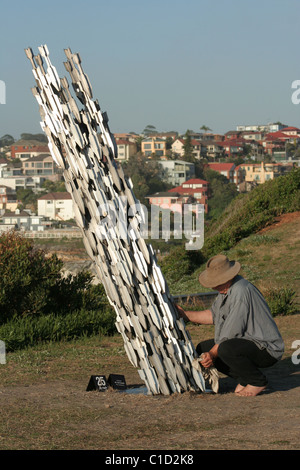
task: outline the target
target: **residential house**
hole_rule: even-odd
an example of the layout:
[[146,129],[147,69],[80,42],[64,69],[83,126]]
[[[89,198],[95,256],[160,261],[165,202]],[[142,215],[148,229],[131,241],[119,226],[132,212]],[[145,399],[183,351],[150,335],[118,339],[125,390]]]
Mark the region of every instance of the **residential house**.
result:
[[281,131],[277,131],[277,132],[268,133],[264,138],[262,142],[262,145],[266,153],[272,156],[274,152],[283,151],[285,151],[285,147],[287,142],[293,140],[293,137]]
[[230,140],[236,140],[241,137],[241,133],[240,131],[236,131],[232,130],[224,134],[224,139],[225,141]]
[[22,169],[23,175],[28,176],[43,176],[52,181],[59,181],[62,177],[62,170],[58,168],[51,155],[49,154],[41,154],[30,158],[22,162]]
[[171,184],[172,186],[176,186],[181,184],[187,180],[191,178],[195,177],[195,164],[181,160],[163,160],[159,162],[160,170],[160,178],[164,181]]
[[17,158],[21,160],[25,160],[32,157],[42,154],[47,153],[49,154],[49,148],[47,144],[39,141],[33,140],[20,140],[11,145],[11,158]]
[[213,141],[207,143],[206,152],[206,156],[210,158],[219,158],[223,156],[224,155],[223,142],[221,141]]
[[113,133],[115,140],[124,140],[129,141],[135,143],[137,138],[139,137],[138,134],[128,133]]
[[[191,139],[191,144],[193,151],[192,149],[193,154],[196,159],[200,159],[205,153],[206,155],[206,150],[208,143],[204,144],[198,140],[194,139]],[[171,147],[172,149],[172,153],[179,157],[184,157],[184,147],[185,139],[181,138],[177,138],[173,143]]]
[[241,132],[241,137],[248,143],[251,141],[260,142],[263,140],[264,134],[263,132],[259,131],[245,131]]
[[42,186],[45,180],[49,179],[53,181],[57,181],[61,179],[62,171],[54,162],[52,158],[49,154],[42,154],[28,159],[19,163],[15,162],[0,166],[0,184],[8,186],[15,191],[20,188],[23,189],[30,189],[36,192],[42,191]]
[[276,132],[287,126],[279,123],[270,123],[266,125],[237,125],[236,130],[241,132],[244,131],[257,131],[270,133],[271,132]]
[[21,163],[13,162],[3,162],[0,166],[0,178],[6,178],[23,175],[22,174],[22,165]]
[[154,155],[161,157],[165,157],[166,155],[166,140],[156,137],[151,137],[144,139],[141,143],[141,151],[145,156],[150,157]]
[[246,182],[255,182],[258,184],[262,184],[269,180],[271,180],[277,177],[282,175],[287,172],[291,171],[293,167],[293,164],[288,164],[284,165],[279,163],[266,163],[262,162],[259,164],[253,164],[249,163],[241,164],[240,166],[244,173],[244,178]]
[[16,209],[14,212],[7,211],[3,214],[2,219],[3,227],[0,228],[6,229],[4,228],[10,226],[16,229],[23,231],[43,231],[45,227],[41,225],[42,219],[43,221],[43,216],[31,215],[28,211]]
[[37,193],[42,191],[42,185],[46,178],[44,177],[38,176],[34,176],[15,175],[11,176],[6,176],[2,178],[0,178],[0,185],[2,184],[6,185],[10,187],[15,191],[20,188],[21,189],[30,189],[34,192]]
[[39,216],[43,216],[53,220],[65,220],[73,219],[74,217],[73,203],[71,195],[67,192],[52,192],[38,198],[38,212]]
[[7,165],[7,160],[3,158],[0,157],[0,170],[6,167]]
[[150,204],[158,206],[164,209],[168,209],[173,211],[182,213],[184,204],[203,204],[206,214],[208,210],[208,198],[209,184],[207,181],[200,179],[194,178],[184,182],[184,183],[177,187],[173,188],[166,192],[159,192],[149,196],[148,197]]
[[299,139],[300,137],[300,129],[295,127],[289,126],[290,127],[285,127],[281,129],[281,131],[282,133],[287,135],[291,137],[291,138],[295,138]]
[[235,139],[233,138],[229,138],[222,141],[224,142],[220,142],[217,144],[223,147],[223,152],[227,157],[235,156],[240,153],[244,151],[245,140],[242,138]]
[[17,200],[16,192],[11,188],[5,185],[0,185],[0,209],[2,210],[7,209],[11,211],[15,211],[20,201]]
[[178,194],[181,196],[183,203],[192,203],[203,204],[205,208],[205,212],[207,212],[208,208],[209,186],[209,182],[205,180],[198,178],[193,178],[186,181],[179,186],[169,190],[170,193]]
[[235,164],[233,163],[208,163],[204,165],[204,168],[208,168],[215,171],[219,173],[227,178],[229,182],[234,183],[238,181],[240,177],[240,173],[235,174]]
[[116,139],[117,151],[118,160],[123,160],[121,161],[128,160],[133,154],[134,156],[137,152],[137,147],[136,142],[128,139]]
[[170,210],[174,212],[182,212],[182,207],[183,203],[182,198],[180,194],[176,192],[170,193],[172,192],[158,192],[154,194],[147,197],[149,201],[150,205],[154,205],[159,207],[163,209],[167,209]]

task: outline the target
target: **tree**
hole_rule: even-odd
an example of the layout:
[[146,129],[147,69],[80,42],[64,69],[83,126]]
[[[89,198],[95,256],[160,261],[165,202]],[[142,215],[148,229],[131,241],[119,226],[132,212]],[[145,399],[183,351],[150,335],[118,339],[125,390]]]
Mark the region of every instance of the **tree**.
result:
[[14,137],[13,137],[10,135],[6,134],[0,138],[0,147],[4,147],[12,145],[15,141]]
[[20,136],[22,140],[35,140],[40,142],[47,143],[48,141],[47,137],[45,134],[41,133],[36,134],[26,133],[22,133]]
[[133,183],[133,188],[135,196],[144,204],[147,205],[148,201],[145,197],[150,194],[161,191],[165,191],[171,187],[169,184],[161,180],[160,175],[160,168],[159,161],[153,160],[148,160],[143,154],[137,154],[130,157],[127,162],[122,163],[125,175],[129,178],[130,177]]
[[146,137],[147,136],[154,134],[156,134],[159,132],[156,129],[156,127],[152,125],[147,125],[143,131],[143,133]]
[[193,147],[191,141],[190,130],[187,130],[185,134],[184,139],[183,150],[184,148],[183,160],[190,162],[194,162],[195,161],[195,157],[193,153]]
[[36,210],[37,202],[39,195],[34,193],[31,189],[28,189],[18,188],[16,192],[17,198],[18,200],[22,202],[23,206],[32,206],[33,210]]
[[42,185],[42,188],[46,190],[44,191],[51,192],[66,192],[67,190],[64,181],[57,181],[45,180]]
[[234,183],[230,183],[226,177],[211,169],[205,169],[204,172],[204,179],[210,183],[209,187],[210,189],[210,196],[208,200],[208,207],[209,211],[208,216],[211,219],[215,219],[219,217],[224,210],[235,197],[239,194],[236,186]]
[[202,129],[205,133],[212,130],[213,129],[211,129],[205,125],[202,125],[200,128],[201,131]]

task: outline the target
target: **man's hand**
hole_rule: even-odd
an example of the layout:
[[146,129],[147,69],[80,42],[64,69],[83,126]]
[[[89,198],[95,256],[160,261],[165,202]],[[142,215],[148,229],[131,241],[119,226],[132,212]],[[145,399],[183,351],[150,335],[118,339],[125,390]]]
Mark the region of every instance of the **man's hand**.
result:
[[206,352],[201,354],[201,358],[200,362],[203,367],[208,368],[212,366],[213,364],[213,357],[210,352]]
[[181,307],[178,305],[176,305],[176,308],[179,316],[183,318],[185,318],[186,317],[185,312],[182,307]]
[[214,362],[214,361],[218,356],[218,349],[219,345],[217,344],[215,344],[212,349],[208,352],[202,353],[201,356],[201,365],[202,365],[206,368],[213,366]]

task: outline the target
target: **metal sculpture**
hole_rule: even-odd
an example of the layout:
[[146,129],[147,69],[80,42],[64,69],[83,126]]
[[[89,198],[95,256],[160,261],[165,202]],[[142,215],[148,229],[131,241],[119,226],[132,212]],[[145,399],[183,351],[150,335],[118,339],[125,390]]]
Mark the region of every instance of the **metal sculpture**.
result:
[[[48,138],[49,148],[54,161],[62,168],[67,191],[72,195],[76,221],[81,230],[86,251],[95,264],[96,271],[105,289],[108,298],[116,313],[116,328],[123,337],[124,347],[129,359],[146,385],[149,394],[168,394],[190,390],[205,391],[205,384],[201,369],[193,361],[198,357],[183,320],[179,316],[151,245],[147,245],[141,235],[140,227],[144,221],[141,205],[134,195],[131,181],[125,177],[121,165],[117,163],[117,148],[114,138],[109,129],[107,113],[101,112],[98,101],[93,99],[92,90],[89,80],[82,67],[79,54],[73,54],[69,48],[65,50],[67,60],[64,64],[71,77],[72,85],[77,98],[82,105],[81,110],[71,93],[67,79],[59,77],[49,58],[48,48],[46,45],[39,47],[39,54],[35,56],[31,48],[26,49],[26,55],[30,59],[37,86],[32,91],[39,105],[42,120],[41,125]],[[118,224],[113,216],[118,213]]]

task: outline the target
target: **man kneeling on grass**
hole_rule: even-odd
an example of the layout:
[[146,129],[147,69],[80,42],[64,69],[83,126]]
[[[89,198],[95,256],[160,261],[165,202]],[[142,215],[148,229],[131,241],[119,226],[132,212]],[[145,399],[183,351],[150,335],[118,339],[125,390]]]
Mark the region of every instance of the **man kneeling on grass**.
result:
[[203,354],[201,364],[205,367],[215,366],[219,371],[237,380],[238,384],[234,392],[240,396],[255,396],[262,392],[267,386],[267,379],[259,368],[266,368],[271,366],[281,359],[284,349],[284,343],[268,306],[263,296],[255,286],[238,274],[241,267],[239,262],[231,261],[225,255],[216,255],[207,262],[205,271],[200,274],[199,281],[204,287],[209,287],[220,292],[209,310],[197,311],[185,311],[177,305],[178,312],[185,320],[201,324],[215,324],[215,339],[200,342],[196,348],[198,355]]

